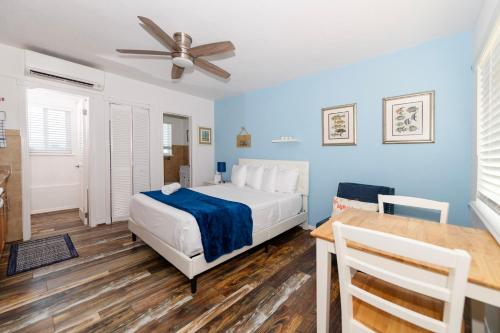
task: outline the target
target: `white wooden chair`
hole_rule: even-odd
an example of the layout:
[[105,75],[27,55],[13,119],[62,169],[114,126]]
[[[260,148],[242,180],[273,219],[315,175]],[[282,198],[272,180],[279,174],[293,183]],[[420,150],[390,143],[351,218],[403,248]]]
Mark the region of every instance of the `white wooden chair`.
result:
[[[426,330],[437,332],[457,333],[461,331],[466,284],[471,260],[469,254],[462,250],[452,250],[406,238],[334,222],[333,227],[339,275],[343,333],[380,331],[385,332],[418,332]],[[393,254],[423,263],[446,268],[449,276],[443,275],[443,280],[421,279],[417,271],[427,271],[422,266],[410,265],[391,259],[388,255]],[[382,251],[384,255],[376,255]],[[368,252],[363,248],[369,248]],[[373,260],[375,256],[378,260]]]
[[404,196],[386,195],[378,195],[379,212],[382,213],[384,212],[384,203],[400,205],[427,209],[436,210],[440,211],[440,223],[445,224],[447,223],[448,217],[449,203],[413,197]]

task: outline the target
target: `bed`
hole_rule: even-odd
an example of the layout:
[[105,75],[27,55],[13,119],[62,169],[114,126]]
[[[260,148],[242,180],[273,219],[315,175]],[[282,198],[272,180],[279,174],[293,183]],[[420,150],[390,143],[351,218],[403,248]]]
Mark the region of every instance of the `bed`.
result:
[[192,188],[192,190],[211,196],[227,200],[240,202],[251,208],[253,223],[253,244],[226,254],[211,262],[207,262],[204,257],[199,227],[194,217],[188,213],[155,200],[143,194],[137,194],[133,196],[130,206],[130,215],[128,226],[134,236],[138,236],[190,279],[192,292],[196,292],[196,286],[197,276],[205,271],[278,235],[298,225],[307,226],[309,167],[309,163],[305,161],[292,161],[240,159],[239,165],[261,165],[265,167],[277,166],[286,169],[297,169],[299,173],[299,179],[296,193],[270,193],[246,187],[239,188],[230,183]]

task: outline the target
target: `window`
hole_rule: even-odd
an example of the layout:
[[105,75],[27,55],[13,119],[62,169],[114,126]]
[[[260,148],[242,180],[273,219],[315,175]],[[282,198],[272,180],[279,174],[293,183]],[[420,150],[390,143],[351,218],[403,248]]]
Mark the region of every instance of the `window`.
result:
[[29,149],[31,153],[46,154],[72,154],[72,129],[71,112],[66,110],[58,110],[35,105],[31,105],[29,109],[28,121],[29,133]]
[[500,230],[500,225],[499,221],[500,213],[500,33],[500,29],[497,28],[492,35],[483,52],[477,66],[477,81],[476,85],[477,91],[477,199],[476,201],[477,207],[481,208],[483,217],[490,217],[485,223],[494,229],[489,228],[493,234],[497,234]]
[[172,156],[172,124],[168,123],[163,123],[163,152],[164,156]]

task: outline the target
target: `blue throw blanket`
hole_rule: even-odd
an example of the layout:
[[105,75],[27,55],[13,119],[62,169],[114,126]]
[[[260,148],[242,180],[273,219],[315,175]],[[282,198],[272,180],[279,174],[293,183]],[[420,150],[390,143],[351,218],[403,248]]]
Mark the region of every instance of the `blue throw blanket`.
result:
[[207,262],[213,261],[223,255],[252,244],[252,238],[253,222],[250,208],[241,203],[224,200],[183,188],[170,195],[165,195],[160,191],[141,192],[154,199],[171,206],[189,213],[194,216],[199,226],[204,253],[205,258]]

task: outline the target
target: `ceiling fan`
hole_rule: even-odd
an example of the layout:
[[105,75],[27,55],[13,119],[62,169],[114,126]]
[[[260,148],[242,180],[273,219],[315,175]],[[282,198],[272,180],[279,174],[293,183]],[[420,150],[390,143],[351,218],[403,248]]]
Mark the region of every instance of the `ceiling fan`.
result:
[[162,43],[171,52],[148,50],[122,49],[115,50],[120,53],[131,54],[166,56],[171,56],[173,64],[171,75],[172,80],[181,78],[185,68],[190,68],[194,65],[222,78],[227,79],[230,77],[230,73],[200,57],[213,55],[232,51],[235,49],[234,45],[229,41],[218,42],[191,47],[192,39],[188,34],[181,32],[175,32],[172,38],[156,24],[152,20],[138,15],[139,20],[144,24],[148,31]]

